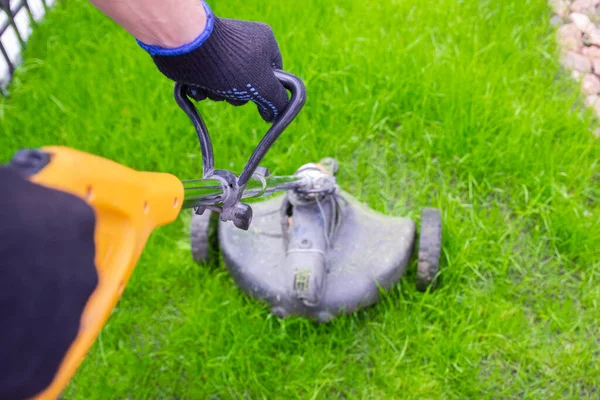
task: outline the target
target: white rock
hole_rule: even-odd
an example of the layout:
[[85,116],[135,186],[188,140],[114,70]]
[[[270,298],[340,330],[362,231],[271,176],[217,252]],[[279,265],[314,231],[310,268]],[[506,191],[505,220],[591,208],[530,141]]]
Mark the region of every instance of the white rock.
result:
[[576,71],[587,73],[591,71],[591,64],[590,60],[586,57],[578,53],[570,51],[563,56],[561,61],[565,67]]
[[566,17],[569,11],[569,8],[568,1],[564,0],[550,0],[550,4],[554,11],[554,13],[562,18]]
[[574,23],[570,23],[561,26],[557,31],[557,35],[558,41],[563,48],[567,50],[573,50],[577,51],[583,47],[582,33]]
[[571,13],[569,16],[570,20],[576,25],[578,29],[585,33],[589,33],[595,29],[596,29],[595,25],[590,21],[589,17],[583,14],[579,13]]
[[587,13],[594,12],[595,8],[598,4],[598,0],[575,0],[571,5],[570,7],[571,11],[581,13]]
[[586,40],[588,44],[595,45],[600,45],[600,29],[596,28],[594,28],[594,29],[587,33],[586,36]]
[[600,58],[600,47],[594,46],[587,46],[582,48],[581,53],[586,56],[590,58]]
[[588,107],[594,107],[598,101],[599,98],[598,95],[593,94],[595,95],[590,95],[586,96],[585,105]]
[[583,77],[581,83],[582,91],[587,95],[597,95],[600,91],[600,79],[596,76],[592,74],[588,74]]

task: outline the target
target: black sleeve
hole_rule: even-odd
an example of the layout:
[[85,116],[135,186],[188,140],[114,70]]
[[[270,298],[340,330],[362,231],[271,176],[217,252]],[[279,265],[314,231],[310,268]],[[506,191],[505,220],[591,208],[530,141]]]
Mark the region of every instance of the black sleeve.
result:
[[21,177],[10,167],[0,167],[0,399],[23,399],[32,397],[40,392],[50,384],[67,350],[77,335],[82,312],[98,281],[94,260],[95,252],[94,239],[95,217],[93,209],[78,197],[29,182]]

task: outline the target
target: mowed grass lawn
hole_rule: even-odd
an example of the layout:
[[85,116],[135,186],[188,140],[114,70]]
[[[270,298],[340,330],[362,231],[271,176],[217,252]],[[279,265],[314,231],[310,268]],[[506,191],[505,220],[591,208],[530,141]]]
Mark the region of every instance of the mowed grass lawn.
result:
[[[189,255],[188,213],[173,224],[155,231],[118,306],[63,397],[70,399],[119,398],[137,399],[332,398],[474,399],[597,399],[600,395],[600,142],[589,132],[597,126],[590,112],[584,110],[577,85],[560,68],[546,0],[506,0],[276,1],[215,0],[210,3],[218,16],[265,21],[273,27],[284,55],[285,68],[303,78],[309,92],[305,109],[264,160],[275,173],[292,173],[300,164],[333,155],[341,161],[340,185],[376,210],[392,215],[420,218],[420,208],[433,205],[443,211],[444,240],[440,290],[423,294],[415,291],[415,262],[401,282],[374,307],[322,326],[302,319],[281,320],[269,315],[268,308],[244,296],[222,266],[197,266]],[[20,147],[62,144],[98,154],[138,169],[170,172],[187,179],[200,174],[198,143],[190,122],[172,99],[172,83],[163,78],[131,37],[83,0],[63,1],[36,30],[11,89],[12,98],[0,101],[0,151],[5,161]],[[250,105],[239,108],[215,103],[200,103],[214,141],[218,167],[239,171],[267,126]]]

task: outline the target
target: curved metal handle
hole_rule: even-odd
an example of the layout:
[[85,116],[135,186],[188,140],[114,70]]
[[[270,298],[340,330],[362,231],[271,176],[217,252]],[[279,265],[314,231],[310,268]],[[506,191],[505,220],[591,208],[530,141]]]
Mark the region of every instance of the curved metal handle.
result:
[[[274,70],[275,75],[280,82],[290,93],[291,97],[286,107],[280,115],[271,126],[257,146],[250,157],[238,179],[238,186],[242,188],[246,185],[260,163],[270,148],[301,110],[306,100],[306,89],[301,79],[289,73],[279,70]],[[203,165],[203,170],[204,178],[209,177],[214,170],[214,157],[212,145],[207,128],[201,116],[196,108],[187,95],[189,86],[183,83],[177,83],[175,86],[175,98],[178,104],[190,118],[196,130],[200,143]]]
[[280,116],[271,126],[250,157],[238,179],[238,184],[241,188],[247,183],[262,160],[270,148],[281,134],[298,114],[302,108],[306,100],[306,90],[302,80],[292,74],[279,70],[275,70],[275,75],[285,88],[291,93],[291,97],[286,107]]
[[189,86],[179,82],[175,84],[174,95],[176,101],[180,107],[188,116],[192,122],[197,133],[200,145],[202,158],[203,170],[203,177],[205,178],[212,174],[214,170],[214,155],[211,140],[206,126],[202,118],[196,108],[187,95]]

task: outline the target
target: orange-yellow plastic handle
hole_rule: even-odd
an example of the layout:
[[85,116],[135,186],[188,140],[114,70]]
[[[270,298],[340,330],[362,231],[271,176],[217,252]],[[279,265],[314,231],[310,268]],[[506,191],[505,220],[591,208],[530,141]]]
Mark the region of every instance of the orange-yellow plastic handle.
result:
[[51,162],[37,174],[29,178],[33,182],[74,194],[87,201],[95,209],[96,219],[95,237],[96,251],[95,261],[100,282],[89,300],[82,315],[80,328],[77,338],[70,347],[51,385],[34,399],[54,399],[58,397],[76,371],[80,363],[98,335],[120,297],[153,228],[172,222],[178,215],[182,205],[184,192],[182,183],[175,176],[165,173],[139,172],[109,160],[65,147],[46,147],[44,151],[51,154]]

